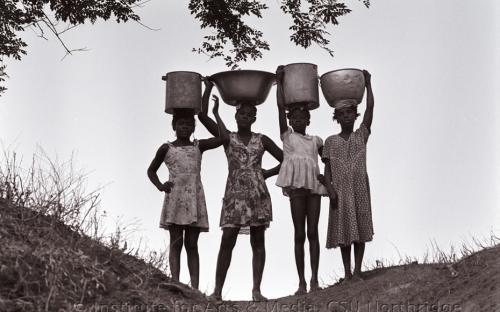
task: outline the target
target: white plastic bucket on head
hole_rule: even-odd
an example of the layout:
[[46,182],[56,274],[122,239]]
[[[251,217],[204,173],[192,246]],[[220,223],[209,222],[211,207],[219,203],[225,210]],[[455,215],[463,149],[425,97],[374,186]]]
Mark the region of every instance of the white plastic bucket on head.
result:
[[161,78],[166,82],[166,93],[165,112],[169,114],[173,114],[175,109],[193,109],[195,114],[199,113],[201,109],[201,105],[202,95],[201,96],[202,88],[201,79],[202,77],[199,73],[186,71],[176,71],[167,73],[167,74]]
[[287,107],[293,104],[305,104],[309,110],[319,107],[319,101],[318,78],[317,65],[308,63],[294,63],[284,66],[283,71],[283,87],[284,105]]
[[320,81],[322,92],[329,105],[335,108],[343,103],[347,101],[357,104],[361,103],[364,94],[365,86],[365,81],[363,71],[356,69],[348,68],[350,69],[343,69],[331,71],[326,73],[321,76]]

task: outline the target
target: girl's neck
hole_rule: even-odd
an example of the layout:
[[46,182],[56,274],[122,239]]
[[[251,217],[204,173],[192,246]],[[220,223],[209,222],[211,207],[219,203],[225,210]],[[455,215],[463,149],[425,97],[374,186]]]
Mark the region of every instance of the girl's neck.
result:
[[306,128],[302,129],[297,129],[297,130],[292,128],[295,133],[298,133],[302,135],[305,135],[305,132]]
[[186,145],[191,145],[193,144],[190,139],[191,138],[178,138],[173,142],[171,142],[175,145],[183,146]]
[[341,129],[341,134],[351,134],[353,131],[354,124],[350,124],[352,125],[341,125],[342,131]]
[[237,130],[238,135],[244,136],[246,135],[250,135],[252,134],[251,127],[242,127],[238,126],[238,132]]

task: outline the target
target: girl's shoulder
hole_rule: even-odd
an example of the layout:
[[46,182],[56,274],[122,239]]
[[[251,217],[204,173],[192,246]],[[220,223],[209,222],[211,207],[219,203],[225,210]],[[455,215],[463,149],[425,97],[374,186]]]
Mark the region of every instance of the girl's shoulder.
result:
[[172,143],[168,141],[164,143],[159,147],[159,149],[157,150],[161,151],[165,151],[165,152],[170,148],[171,144]]
[[160,158],[164,158],[168,152],[169,150],[169,142],[165,143],[163,143],[158,149],[155,157]]
[[331,141],[334,140],[339,137],[339,134],[333,134],[329,136],[325,139],[325,144],[327,141]]

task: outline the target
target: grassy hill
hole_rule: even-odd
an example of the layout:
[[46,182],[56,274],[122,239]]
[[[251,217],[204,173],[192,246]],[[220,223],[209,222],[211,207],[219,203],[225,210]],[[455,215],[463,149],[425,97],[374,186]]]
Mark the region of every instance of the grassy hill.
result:
[[17,207],[4,200],[0,200],[0,311],[112,311],[233,312],[241,311],[256,312],[379,311],[479,311],[500,312],[500,245],[487,248],[450,263],[420,264],[414,263],[366,271],[364,281],[351,281],[331,286],[315,293],[281,298],[264,303],[237,301],[227,301],[216,307],[208,303],[204,295],[182,284],[174,283],[152,263],[141,259],[122,248],[106,245],[74,231],[71,227],[52,217],[27,208]]

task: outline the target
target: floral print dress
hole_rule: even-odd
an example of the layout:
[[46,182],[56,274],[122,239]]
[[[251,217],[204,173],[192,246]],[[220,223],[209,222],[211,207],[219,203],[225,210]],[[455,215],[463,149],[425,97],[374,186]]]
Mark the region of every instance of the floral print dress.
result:
[[254,133],[246,146],[240,139],[237,133],[230,133],[229,138],[229,144],[225,150],[228,161],[229,169],[220,221],[220,227],[240,227],[240,233],[248,233],[248,226],[269,226],[269,223],[272,219],[272,211],[271,200],[262,171],[261,163],[264,150],[261,138],[261,134]]
[[195,140],[193,145],[181,146],[176,146],[171,143],[167,143],[169,147],[164,161],[168,168],[169,172],[169,179],[174,185],[170,193],[165,193],[164,202],[160,220],[160,227],[168,229],[171,224],[199,227],[201,231],[208,231],[209,227],[208,218],[203,187],[201,181],[200,170],[202,157],[198,145],[198,141]]

